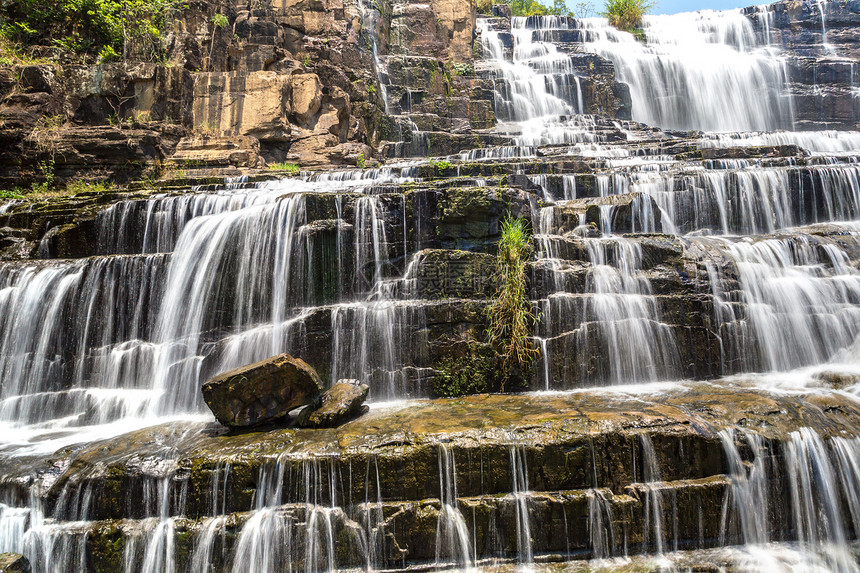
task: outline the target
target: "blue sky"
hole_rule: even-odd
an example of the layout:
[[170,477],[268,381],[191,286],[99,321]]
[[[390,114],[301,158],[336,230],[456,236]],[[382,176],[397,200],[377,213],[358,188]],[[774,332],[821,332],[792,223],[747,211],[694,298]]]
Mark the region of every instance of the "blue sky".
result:
[[750,5],[760,3],[764,0],[749,0],[745,1],[739,0],[658,0],[657,6],[651,13],[658,14],[669,14],[707,9],[721,10],[744,7]]

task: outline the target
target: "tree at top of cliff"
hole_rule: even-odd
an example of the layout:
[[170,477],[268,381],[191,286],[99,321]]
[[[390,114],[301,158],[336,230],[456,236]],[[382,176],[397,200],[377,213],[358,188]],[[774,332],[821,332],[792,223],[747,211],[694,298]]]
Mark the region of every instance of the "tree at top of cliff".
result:
[[655,6],[655,3],[649,0],[606,0],[605,8],[601,15],[607,18],[612,26],[620,30],[633,31],[641,27],[643,17]]
[[[509,2],[500,2],[503,3],[509,3],[511,7],[511,12],[513,16],[551,15],[557,15],[562,16],[571,14],[567,7],[565,0],[553,0],[552,4],[546,5],[536,0],[512,0]],[[488,2],[490,8],[494,2]]]
[[52,45],[72,52],[101,54],[104,59],[122,56],[150,60],[158,59],[163,55],[162,34],[170,24],[171,19],[185,4],[180,0],[61,0],[53,2],[45,2],[41,0],[8,0],[0,4],[0,32],[5,38],[22,45]]

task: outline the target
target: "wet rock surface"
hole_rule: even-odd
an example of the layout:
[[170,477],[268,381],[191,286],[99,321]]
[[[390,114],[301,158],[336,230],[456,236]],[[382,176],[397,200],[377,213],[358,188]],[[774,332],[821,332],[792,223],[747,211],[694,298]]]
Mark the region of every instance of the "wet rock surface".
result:
[[202,388],[204,400],[221,424],[233,428],[245,428],[286,421],[291,411],[316,399],[322,390],[321,381],[315,370],[301,360],[284,354],[220,374],[206,382]]
[[[32,479],[44,483],[46,504],[64,503],[60,492],[84,488],[95,493],[87,510],[94,521],[82,524],[90,551],[89,563],[98,571],[106,571],[128,543],[129,536],[156,508],[154,500],[128,505],[121,501],[126,496],[142,499],[147,487],[160,482],[183,497],[170,496],[168,515],[183,514],[173,521],[176,530],[197,534],[211,521],[213,494],[218,496],[226,551],[236,551],[240,530],[251,526],[253,497],[270,494],[271,479],[283,480],[284,496],[271,501],[273,514],[299,525],[313,519],[313,507],[305,504],[306,486],[323,495],[336,495],[343,515],[331,524],[339,533],[339,567],[360,566],[363,555],[349,531],[370,519],[391,544],[380,560],[397,565],[433,562],[437,548],[436,528],[445,511],[440,494],[439,472],[456,462],[457,499],[450,500],[464,516],[481,557],[503,558],[517,553],[516,482],[526,479],[532,549],[552,562],[554,554],[606,557],[654,549],[653,506],[659,491],[663,542],[679,549],[713,547],[724,534],[734,539],[737,515],[723,504],[733,486],[726,430],[738,427],[737,442],[744,460],[765,455],[775,481],[788,479],[781,467],[797,439],[799,427],[816,427],[827,440],[855,439],[860,403],[842,393],[776,393],[725,383],[672,385],[663,391],[591,391],[542,395],[484,395],[455,400],[417,401],[377,409],[336,429],[286,429],[227,435],[210,424],[167,424],[34,461]],[[591,519],[597,502],[607,512],[605,547],[596,547],[587,527],[569,527]],[[304,543],[294,542],[282,558],[298,564],[307,558]],[[770,498],[772,512],[785,516],[788,500],[777,494]],[[789,520],[774,522],[772,534],[777,539],[790,535]],[[743,431],[760,436],[759,450],[747,448]],[[177,544],[178,560],[191,559],[193,546]],[[685,563],[709,558],[695,553],[682,556]],[[347,477],[370,472],[372,481]],[[18,463],[19,481],[27,474]]]

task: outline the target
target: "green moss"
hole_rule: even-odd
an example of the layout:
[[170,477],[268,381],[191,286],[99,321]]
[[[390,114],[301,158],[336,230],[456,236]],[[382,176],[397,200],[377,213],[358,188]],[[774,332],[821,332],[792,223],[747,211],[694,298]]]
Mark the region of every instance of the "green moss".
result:
[[489,345],[470,340],[468,349],[464,355],[458,357],[449,355],[444,358],[438,366],[437,372],[433,379],[432,388],[433,395],[437,397],[458,397],[466,395],[498,391],[502,383],[499,373],[497,357]]
[[116,522],[110,521],[101,524],[98,528],[87,535],[87,543],[93,573],[107,573],[123,570],[124,537]]
[[491,207],[491,203],[488,193],[488,188],[474,187],[469,188],[455,189],[451,189],[445,197],[444,215],[446,218],[451,217],[464,217],[476,213],[485,213]]

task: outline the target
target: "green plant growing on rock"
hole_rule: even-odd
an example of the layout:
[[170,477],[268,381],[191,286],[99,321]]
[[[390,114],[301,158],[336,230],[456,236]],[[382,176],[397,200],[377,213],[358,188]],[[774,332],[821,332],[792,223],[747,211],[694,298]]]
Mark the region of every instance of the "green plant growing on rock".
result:
[[219,29],[225,29],[229,23],[227,16],[221,13],[217,13],[213,15],[211,20],[215,27]]
[[214,52],[215,42],[215,35],[218,30],[222,30],[228,26],[229,22],[227,16],[221,13],[215,13],[211,19],[213,26],[210,41],[210,50],[208,58],[208,65],[209,69],[212,69],[212,57]]
[[66,184],[66,193],[70,195],[85,194],[90,194],[88,195],[111,193],[116,190],[114,185],[109,182],[102,182],[82,181],[78,180]]
[[4,190],[0,189],[0,199],[24,199],[25,197],[23,191],[19,188],[15,188],[11,190]]
[[356,161],[356,166],[361,169],[364,169],[366,165],[366,159],[364,155],[365,154],[359,154]]
[[475,74],[473,65],[468,63],[453,63],[452,66],[452,75],[457,76],[474,76]]
[[32,184],[32,192],[36,194],[44,194],[49,193],[54,189],[55,185],[54,159],[52,154],[49,158],[39,163],[38,168],[42,179],[40,182]]
[[110,63],[116,61],[120,59],[120,55],[115,51],[113,47],[108,45],[109,46],[103,46],[98,55],[98,61],[103,64]]
[[293,163],[281,162],[269,164],[268,168],[272,170],[285,171],[292,174],[296,174],[300,172],[301,169],[299,165]]
[[[498,247],[496,266],[501,283],[492,304],[488,307],[489,323],[487,334],[490,343],[500,357],[501,367],[507,378],[522,378],[530,365],[539,355],[539,351],[534,345],[530,337],[532,326],[536,319],[527,291],[526,270],[526,263],[533,251],[528,223],[525,219],[509,216],[503,219],[501,237]],[[501,388],[504,391],[504,381]]]
[[642,19],[656,4],[650,0],[606,0],[605,8],[601,15],[609,20],[610,25],[620,30],[631,32],[639,39],[644,35],[641,29]]
[[445,170],[449,169],[453,167],[453,163],[447,161],[443,161],[431,160],[430,164],[436,171],[439,176],[443,175]]

